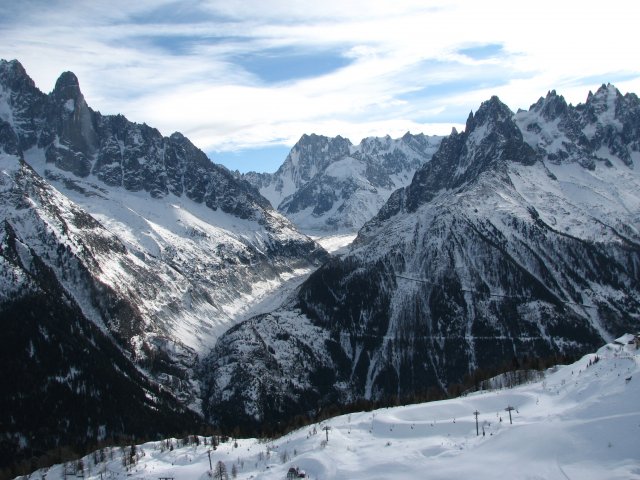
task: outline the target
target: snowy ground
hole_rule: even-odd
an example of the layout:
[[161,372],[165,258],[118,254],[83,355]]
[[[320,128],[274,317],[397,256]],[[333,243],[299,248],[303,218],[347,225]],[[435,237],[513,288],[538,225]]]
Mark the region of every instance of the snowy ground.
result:
[[[212,464],[223,461],[229,473],[236,467],[238,479],[284,479],[290,466],[299,466],[311,479],[493,479],[640,479],[640,350],[626,343],[633,337],[626,336],[620,339],[621,344],[610,344],[597,351],[599,361],[592,364],[597,354],[587,355],[575,364],[549,371],[543,381],[511,389],[480,393],[457,399],[346,415],[310,426],[268,443],[246,438],[224,443],[211,453]],[[137,447],[139,461],[129,472],[122,465],[122,450],[114,449],[114,459],[95,464],[91,455],[84,459],[85,477],[89,480],[132,477],[139,479],[170,477],[181,480],[209,478],[208,446],[179,446],[174,439],[171,452],[164,442],[152,442]],[[61,479],[64,473],[61,465],[50,469],[46,476],[48,480]],[[476,435],[474,411],[478,411],[480,436]],[[513,425],[504,409],[513,405]],[[329,427],[329,442],[325,441],[325,427]]]
[[331,254],[341,254],[346,252],[349,246],[357,236],[357,232],[355,233],[349,232],[323,236],[320,234],[312,232],[304,232],[323,247],[328,252]]
[[[259,285],[254,285],[254,290],[258,292],[255,297],[255,301],[248,303],[245,298],[238,299],[237,305],[234,304],[235,312],[232,316],[235,324],[257,315],[271,312],[277,310],[287,300],[292,296],[297,289],[309,276],[315,269],[310,269],[296,269],[289,277],[281,276],[284,280],[277,287],[268,289],[260,290]],[[309,233],[306,234],[312,238],[328,252],[333,255],[344,254],[358,233],[349,233],[348,233],[321,236],[317,234]]]
[[[245,298],[239,298],[237,308],[233,317],[234,323],[239,323],[260,314],[269,313],[278,309],[287,300],[292,296],[297,289],[309,276],[316,269],[311,268],[307,269],[297,269],[293,271],[291,275],[274,288],[260,292],[262,295],[256,295],[253,302],[246,302]],[[256,290],[255,284],[253,289]],[[284,274],[280,277],[284,278]]]

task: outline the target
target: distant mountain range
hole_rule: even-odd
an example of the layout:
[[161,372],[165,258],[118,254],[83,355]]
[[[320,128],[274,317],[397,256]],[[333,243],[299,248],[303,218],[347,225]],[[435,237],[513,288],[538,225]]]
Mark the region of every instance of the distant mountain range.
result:
[[282,165],[274,174],[250,172],[242,176],[258,189],[281,213],[285,215],[302,231],[325,235],[332,232],[355,232],[374,216],[394,191],[409,184],[416,170],[429,160],[440,144],[442,137],[406,134],[398,139],[369,137],[362,140],[359,145],[352,145],[350,141],[339,136],[334,138],[315,135],[304,135],[292,149]]
[[495,96],[481,105],[467,120],[465,131],[445,137],[433,157],[419,168],[408,186],[395,191],[373,219],[364,224],[349,252],[326,263],[304,282],[296,298],[280,309],[237,325],[220,338],[206,362],[204,409],[209,421],[227,426],[241,422],[248,426],[280,421],[330,405],[368,400],[406,399],[430,389],[443,390],[476,369],[487,368],[515,358],[582,353],[625,332],[640,328],[640,101],[635,94],[622,95],[613,85],[604,85],[583,104],[572,106],[553,91],[526,110],[514,113]]

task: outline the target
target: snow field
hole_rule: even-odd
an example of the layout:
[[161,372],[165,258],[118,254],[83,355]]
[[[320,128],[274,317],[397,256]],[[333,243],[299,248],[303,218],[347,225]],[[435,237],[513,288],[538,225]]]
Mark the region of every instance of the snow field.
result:
[[319,235],[309,231],[308,235],[324,248],[328,252],[332,254],[339,254],[346,253],[346,251],[357,235],[356,233],[341,233],[333,235],[317,236]]
[[[91,177],[80,179],[45,162],[43,150],[33,147],[24,156],[37,172],[65,195],[55,195],[63,202],[76,204],[101,223],[109,234],[119,239],[127,248],[127,259],[141,271],[152,271],[163,282],[163,289],[158,289],[131,278],[130,269],[123,268],[121,257],[94,255],[100,264],[99,279],[119,290],[135,284],[135,289],[124,294],[139,299],[138,308],[162,333],[198,353],[206,352],[227,329],[246,318],[264,302],[274,306],[274,297],[281,298],[310,274],[311,268],[282,268],[268,264],[268,256],[265,252],[275,239],[283,242],[305,238],[274,211],[268,221],[282,224],[272,231],[256,221],[242,219],[183,197],[168,195],[161,199],[152,198],[148,193],[128,191],[121,187],[110,187]],[[238,264],[238,257],[247,260],[247,265]],[[67,184],[74,184],[76,188],[69,188]]]
[[[266,443],[253,439],[230,440],[211,452],[212,464],[223,460],[229,473],[235,463],[238,479],[284,479],[290,466],[299,466],[311,479],[452,479],[457,478],[494,479],[498,477],[507,479],[640,479],[640,449],[637,442],[640,431],[640,350],[628,343],[633,337],[628,335],[571,365],[549,369],[544,380],[510,389],[476,393],[456,399],[344,415],[307,427]],[[124,469],[118,448],[113,459],[93,466],[90,454],[84,460],[86,480],[113,478],[130,477],[149,480],[169,476],[182,480],[208,478],[209,462],[202,436],[199,445],[179,446],[174,438],[172,452],[166,448],[166,442],[151,442],[138,447],[139,461],[129,472]],[[49,480],[62,478],[63,470],[59,464],[46,472]],[[480,435],[476,436],[475,410],[479,412],[478,421]],[[508,406],[513,406],[513,424],[509,424]],[[325,427],[329,427],[327,443]]]

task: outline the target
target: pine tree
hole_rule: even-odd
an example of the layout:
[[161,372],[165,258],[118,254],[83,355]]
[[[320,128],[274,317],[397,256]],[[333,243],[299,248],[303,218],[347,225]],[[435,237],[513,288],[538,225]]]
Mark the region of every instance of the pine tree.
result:
[[83,459],[79,459],[76,463],[76,475],[80,477],[80,476],[84,476],[84,464]]
[[213,476],[214,479],[219,480],[229,480],[229,477],[227,471],[226,466],[222,461],[218,461],[214,469]]
[[130,460],[129,462],[131,466],[137,462],[137,451],[135,443],[132,443],[130,449]]

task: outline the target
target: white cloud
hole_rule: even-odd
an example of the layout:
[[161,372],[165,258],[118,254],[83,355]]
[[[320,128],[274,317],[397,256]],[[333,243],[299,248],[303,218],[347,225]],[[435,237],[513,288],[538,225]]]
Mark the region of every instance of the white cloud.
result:
[[[585,99],[588,90],[610,81],[627,90],[640,91],[640,68],[635,61],[635,24],[640,15],[640,6],[633,2],[558,1],[510,2],[500,0],[475,2],[454,1],[426,2],[349,1],[293,2],[283,0],[190,2],[113,0],[86,2],[23,2],[5,9],[5,19],[0,25],[0,58],[18,58],[42,90],[49,91],[62,70],[74,70],[90,105],[104,113],[123,113],[131,119],[158,127],[165,134],[181,130],[204,150],[237,149],[280,142],[290,144],[303,133],[343,134],[355,141],[367,135],[423,130],[427,133],[444,133],[465,121],[467,112],[495,93],[513,109],[526,108],[549,89],[556,89],[574,104]],[[325,52],[350,58],[351,65],[319,77],[299,79],[280,84],[261,81],[260,76],[244,70],[238,54],[258,54],[274,47],[286,52]],[[495,58],[475,59],[460,55],[460,48],[484,45],[501,45]]]

